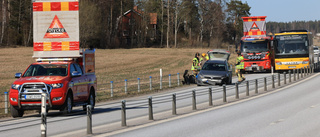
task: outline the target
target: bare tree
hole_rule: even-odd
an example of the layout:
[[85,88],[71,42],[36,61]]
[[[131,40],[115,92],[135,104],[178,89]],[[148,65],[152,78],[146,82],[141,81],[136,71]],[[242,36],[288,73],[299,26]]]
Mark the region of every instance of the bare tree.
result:
[[2,20],[1,33],[0,44],[3,44],[4,33],[5,31],[4,32],[5,29],[6,23],[7,17],[6,19],[7,15],[6,10],[7,12],[6,8],[6,4],[5,1],[7,0],[2,0]]
[[167,48],[169,48],[169,41],[170,35],[169,37],[170,31],[170,9],[169,11],[170,7],[170,0],[167,0]]
[[161,40],[160,45],[162,48],[163,44],[163,40],[164,26],[164,2],[165,1],[161,0],[161,10],[162,8],[161,12],[161,16],[162,20],[161,18],[162,23],[161,26],[162,24],[161,29]]
[[177,37],[180,25],[181,25],[183,17],[184,19],[185,17],[186,16],[182,13],[181,12],[182,8],[181,10],[182,1],[178,0],[176,0],[175,5],[175,24],[174,28],[175,32],[175,48],[178,48],[177,43]]

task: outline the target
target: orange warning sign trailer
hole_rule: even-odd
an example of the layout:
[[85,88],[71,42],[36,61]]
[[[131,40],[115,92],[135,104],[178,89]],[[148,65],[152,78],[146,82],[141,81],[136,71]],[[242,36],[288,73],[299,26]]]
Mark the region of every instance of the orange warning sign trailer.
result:
[[273,56],[270,54],[272,54],[271,45],[270,45],[272,37],[266,35],[266,22],[265,20],[266,16],[253,16],[251,17],[242,17],[243,21],[243,36],[240,42],[240,49],[241,53],[244,58],[244,67],[245,71],[269,71],[271,70],[274,63]]
[[33,24],[34,32],[33,30],[34,44],[34,51],[33,58],[69,57],[80,57],[79,48],[79,4],[78,0],[50,0],[50,2],[47,0],[34,0],[33,5]]

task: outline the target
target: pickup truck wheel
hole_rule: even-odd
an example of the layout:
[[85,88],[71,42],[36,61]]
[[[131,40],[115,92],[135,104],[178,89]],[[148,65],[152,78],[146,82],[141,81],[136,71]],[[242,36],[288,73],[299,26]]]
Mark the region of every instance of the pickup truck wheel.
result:
[[73,102],[71,94],[68,94],[64,105],[63,109],[59,111],[62,111],[63,114],[68,114],[72,112],[73,103],[72,105]]
[[[94,92],[95,91],[91,90],[87,103],[89,103],[87,104],[92,106],[92,110],[94,110],[95,102],[95,97]],[[86,109],[86,105],[83,105],[83,110],[86,111],[87,107]]]
[[20,110],[16,109],[11,105],[10,104],[10,109],[12,117],[14,118],[18,117],[22,117],[24,113],[24,110]]

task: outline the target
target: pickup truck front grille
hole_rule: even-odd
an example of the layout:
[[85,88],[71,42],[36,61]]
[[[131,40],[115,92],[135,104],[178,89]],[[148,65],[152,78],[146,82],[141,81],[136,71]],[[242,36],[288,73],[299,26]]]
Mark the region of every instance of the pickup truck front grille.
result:
[[[46,93],[50,93],[52,89],[53,88],[49,85],[45,84],[25,84],[20,87],[22,90],[19,89],[19,91],[23,92],[21,93],[30,92],[37,92],[41,91]],[[40,89],[42,90],[39,90]]]
[[46,93],[47,95],[47,99],[51,108],[52,104],[50,94],[52,89],[53,89],[51,85],[46,84],[42,82],[37,82],[39,83],[26,83],[22,84],[18,89],[19,90],[18,99],[18,105],[20,109],[21,107],[21,101],[40,101],[41,99],[41,95],[42,93]]

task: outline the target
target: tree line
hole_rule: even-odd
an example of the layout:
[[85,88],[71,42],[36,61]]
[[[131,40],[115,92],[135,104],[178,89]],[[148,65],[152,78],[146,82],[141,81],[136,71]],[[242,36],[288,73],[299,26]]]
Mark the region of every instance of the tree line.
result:
[[[197,47],[220,48],[225,43],[234,44],[239,41],[242,35],[242,21],[241,17],[250,16],[250,6],[246,3],[244,3],[239,0],[79,0],[80,34],[80,46],[84,48],[91,46],[97,48],[124,48],[157,47],[175,48],[186,47]],[[0,31],[0,47],[29,46],[33,46],[32,25],[32,0],[1,0]],[[276,22],[267,22],[267,32],[277,32],[286,29],[306,28],[315,33],[319,32],[319,21],[288,22],[286,23]],[[125,16],[130,13],[137,15],[135,16]],[[125,25],[124,18],[129,21]]]

